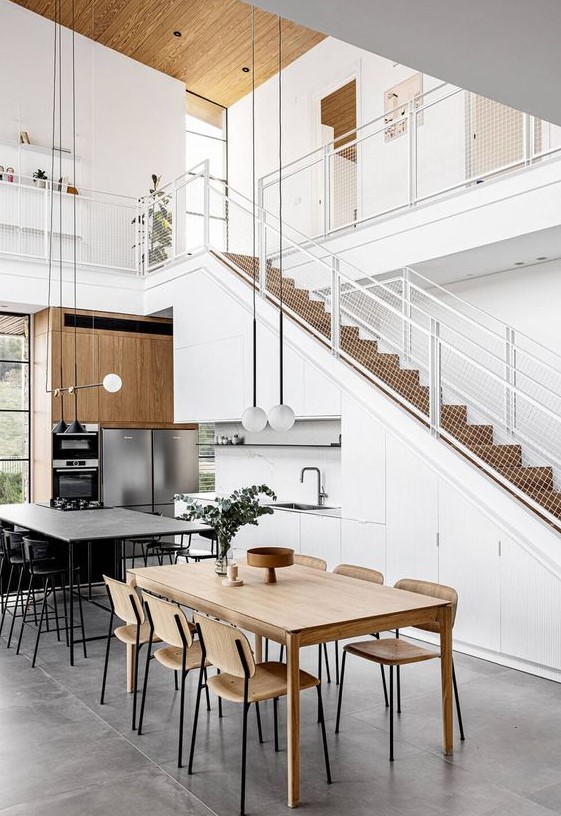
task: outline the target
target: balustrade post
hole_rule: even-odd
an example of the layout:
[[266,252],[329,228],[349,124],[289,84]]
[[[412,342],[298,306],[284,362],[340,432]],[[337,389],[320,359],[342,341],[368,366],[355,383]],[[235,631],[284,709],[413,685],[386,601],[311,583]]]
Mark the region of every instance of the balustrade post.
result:
[[505,338],[505,428],[508,435],[513,436],[515,432],[516,424],[516,394],[514,390],[516,386],[516,359],[515,330],[506,325]]
[[267,279],[267,262],[266,239],[266,216],[264,206],[264,189],[262,179],[258,180],[258,191],[257,195],[258,209],[257,213],[258,221],[257,230],[259,269],[259,287],[260,293],[263,297],[266,291]]
[[331,216],[331,194],[330,171],[330,145],[328,144],[324,146],[323,157],[323,202],[324,206],[323,215],[323,231],[324,237],[328,235],[330,230]]
[[432,317],[430,321],[429,356],[429,418],[431,435],[438,438],[440,434],[441,390],[441,359],[440,326],[439,322]]
[[335,356],[339,356],[340,346],[340,327],[341,323],[340,302],[340,287],[339,264],[339,259],[335,257],[332,258],[331,281],[331,351]]
[[530,165],[534,156],[535,145],[534,144],[535,118],[529,114],[525,113],[522,116],[523,139],[524,161],[525,165]]
[[412,206],[416,203],[417,197],[417,115],[415,107],[415,99],[410,99],[408,103],[408,179],[409,205]]
[[206,251],[210,250],[210,197],[209,174],[209,160],[204,160],[204,171],[203,175],[204,185],[204,225],[203,244]]
[[402,282],[402,311],[403,319],[402,332],[403,354],[404,362],[410,362],[411,356],[412,337],[411,330],[411,297],[410,270],[404,267]]

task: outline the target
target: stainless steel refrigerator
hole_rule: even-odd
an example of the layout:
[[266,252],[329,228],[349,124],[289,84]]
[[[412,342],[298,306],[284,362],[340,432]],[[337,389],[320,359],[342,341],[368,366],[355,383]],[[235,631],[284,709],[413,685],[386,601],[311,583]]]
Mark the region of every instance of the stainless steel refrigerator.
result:
[[174,512],[173,494],[183,492],[198,492],[198,432],[190,430],[102,429],[102,499],[106,505],[124,507],[146,512],[159,512],[163,515],[173,517]]

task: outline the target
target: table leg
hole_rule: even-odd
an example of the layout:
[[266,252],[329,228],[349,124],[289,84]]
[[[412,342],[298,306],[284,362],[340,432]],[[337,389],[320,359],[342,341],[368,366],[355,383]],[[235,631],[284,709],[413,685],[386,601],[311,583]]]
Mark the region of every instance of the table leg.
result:
[[450,606],[440,608],[439,614],[440,636],[441,666],[441,682],[443,725],[443,749],[445,754],[452,754],[453,750],[453,682],[452,677],[453,673],[452,652],[452,610]]
[[70,666],[74,666],[74,625],[73,602],[73,589],[74,567],[74,546],[72,541],[69,541],[69,548],[68,574],[69,590],[69,621],[68,619],[69,632]]
[[261,663],[263,660],[263,638],[261,635],[255,634],[255,645],[254,649],[255,659],[256,663]]
[[288,634],[286,643],[287,655],[287,675],[288,683],[287,706],[287,744],[288,760],[287,764],[288,778],[288,806],[293,808],[298,806],[299,802],[300,745],[300,698],[299,675],[299,651],[300,647],[299,636]]
[[[132,693],[134,690],[134,674],[135,654],[136,648],[134,644],[126,644],[126,689],[128,693]],[[137,586],[134,576],[126,572],[126,583],[133,587]]]

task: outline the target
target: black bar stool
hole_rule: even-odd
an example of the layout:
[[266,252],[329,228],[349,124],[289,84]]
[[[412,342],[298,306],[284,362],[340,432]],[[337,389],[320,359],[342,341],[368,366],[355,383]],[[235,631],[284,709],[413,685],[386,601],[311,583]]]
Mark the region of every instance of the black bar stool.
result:
[[[2,542],[5,562],[10,564],[10,570],[6,590],[0,623],[0,634],[2,633],[6,611],[10,611],[12,618],[7,645],[8,649],[10,646],[18,606],[21,598],[21,614],[23,614],[23,602],[21,588],[24,561],[23,548],[23,538],[29,531],[20,531],[4,529],[2,536]],[[17,583],[16,600],[13,608],[9,609],[8,604],[10,592],[12,588],[12,581],[17,573]]]

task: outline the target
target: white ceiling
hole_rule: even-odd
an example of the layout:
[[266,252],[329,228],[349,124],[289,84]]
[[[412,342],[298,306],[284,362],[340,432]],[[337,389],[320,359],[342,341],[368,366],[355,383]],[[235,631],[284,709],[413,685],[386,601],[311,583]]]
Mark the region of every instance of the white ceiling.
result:
[[561,258],[561,226],[521,235],[511,239],[482,246],[462,252],[453,254],[414,265],[414,268],[430,279],[441,285],[445,285],[467,279],[487,276],[499,272],[518,269]]
[[558,90],[561,73],[561,0],[551,0],[436,0],[353,0],[351,4],[343,0],[254,0],[257,6],[395,61],[552,122],[561,125],[561,95]]

